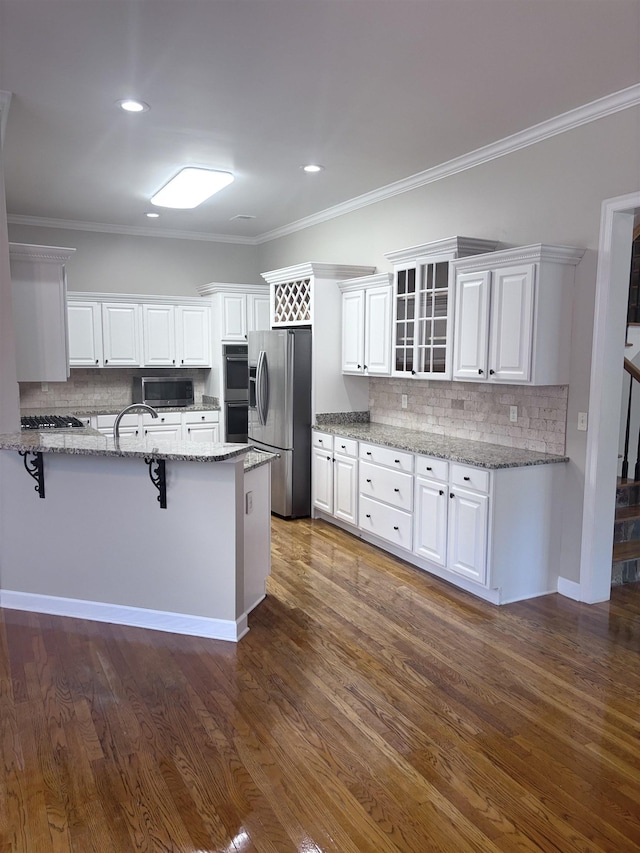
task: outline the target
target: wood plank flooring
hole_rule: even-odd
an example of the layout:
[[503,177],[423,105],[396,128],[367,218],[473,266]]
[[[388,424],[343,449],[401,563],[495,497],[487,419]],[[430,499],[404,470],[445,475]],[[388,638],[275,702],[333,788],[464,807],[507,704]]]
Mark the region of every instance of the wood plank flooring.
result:
[[132,851],[188,853],[387,853],[565,851],[640,851],[640,584],[615,588],[610,603],[588,607],[555,595],[499,608],[479,601],[322,522],[273,520],[273,568],[268,597],[250,618],[251,631],[238,645],[8,610],[0,612],[0,853],[125,853]]

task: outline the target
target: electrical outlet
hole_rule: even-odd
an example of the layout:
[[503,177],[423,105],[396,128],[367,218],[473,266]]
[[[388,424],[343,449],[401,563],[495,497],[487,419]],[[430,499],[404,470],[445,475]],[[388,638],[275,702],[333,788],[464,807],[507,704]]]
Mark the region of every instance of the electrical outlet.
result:
[[516,423],[518,419],[518,410],[517,406],[513,405],[511,407],[510,405],[509,419],[511,423]]
[[580,431],[587,431],[587,412],[579,412],[578,415],[577,429]]
[[252,491],[248,491],[245,496],[246,500],[246,515],[251,514],[253,510],[253,495]]
[[406,409],[408,405],[408,397],[406,394],[402,394],[401,397],[401,408]]
[[44,392],[48,392],[49,388],[48,382],[41,382],[41,391]]

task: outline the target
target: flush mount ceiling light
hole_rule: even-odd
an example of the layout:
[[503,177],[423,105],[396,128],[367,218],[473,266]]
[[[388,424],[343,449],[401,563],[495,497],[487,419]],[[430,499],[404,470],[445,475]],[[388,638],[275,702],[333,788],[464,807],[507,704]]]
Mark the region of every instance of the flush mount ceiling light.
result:
[[324,170],[324,166],[317,164],[309,164],[301,167],[306,173],[316,173],[320,172]]
[[149,105],[141,101],[133,99],[122,99],[116,102],[119,107],[124,111],[134,113],[146,112],[150,109]]
[[181,209],[190,209],[197,206],[234,181],[234,176],[228,172],[192,167],[185,167],[150,199],[151,203],[157,206]]

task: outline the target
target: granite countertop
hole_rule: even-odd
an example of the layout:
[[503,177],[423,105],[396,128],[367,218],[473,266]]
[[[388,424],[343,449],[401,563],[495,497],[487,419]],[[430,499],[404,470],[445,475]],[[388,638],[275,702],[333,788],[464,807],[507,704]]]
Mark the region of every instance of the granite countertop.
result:
[[446,436],[422,431],[417,431],[376,423],[348,423],[314,425],[314,429],[327,433],[363,441],[460,463],[490,469],[520,467],[554,463],[564,463],[569,461],[568,456],[563,456]]
[[[124,406],[119,408],[109,407],[97,408],[64,406],[66,407],[52,407],[21,409],[20,414],[24,416],[57,415],[64,416],[88,417],[102,415],[117,415]],[[220,404],[215,405],[200,403],[195,405],[176,407],[161,407],[156,410],[161,413],[212,411],[220,411]]]
[[276,454],[270,453],[265,451],[261,451],[251,448],[246,454],[244,458],[244,469],[245,473],[270,462],[276,458]]
[[91,429],[74,429],[55,431],[27,431],[0,436],[0,449],[36,452],[117,457],[144,458],[200,462],[215,462],[224,461],[247,453],[250,447],[246,444],[193,442],[153,436],[140,437],[132,436],[121,436],[117,443],[112,436],[106,436]]

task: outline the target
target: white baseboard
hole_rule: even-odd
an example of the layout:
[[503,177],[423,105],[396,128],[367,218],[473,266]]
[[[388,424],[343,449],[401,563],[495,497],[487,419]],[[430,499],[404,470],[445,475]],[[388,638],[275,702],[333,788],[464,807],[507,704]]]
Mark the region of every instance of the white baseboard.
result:
[[200,637],[236,642],[249,631],[246,612],[237,621],[219,619],[93,601],[89,601],[7,590],[0,590],[0,607],[130,626]]
[[558,577],[557,590],[558,593],[576,601],[581,601],[581,588],[580,583],[569,580],[560,576]]

